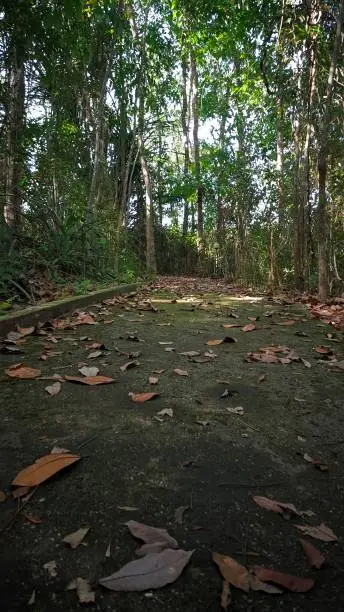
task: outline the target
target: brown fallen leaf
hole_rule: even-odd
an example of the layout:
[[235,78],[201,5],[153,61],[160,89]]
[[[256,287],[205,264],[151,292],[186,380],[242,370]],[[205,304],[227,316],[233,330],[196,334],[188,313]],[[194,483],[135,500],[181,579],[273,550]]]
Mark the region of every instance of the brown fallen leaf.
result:
[[15,364],[6,369],[5,372],[9,377],[23,379],[33,379],[39,377],[41,374],[41,370],[26,366],[21,363]]
[[96,322],[93,317],[93,316],[87,313],[79,313],[77,320],[73,323],[76,325],[86,325],[84,324],[90,325],[94,325],[97,323]]
[[5,502],[7,498],[6,493],[5,495],[4,491],[0,490],[0,502]]
[[301,357],[300,359],[304,366],[308,368],[311,368],[312,367],[310,362],[305,359]]
[[159,381],[160,380],[156,377],[150,376],[148,380],[149,384],[154,385],[156,385]]
[[17,326],[17,330],[21,337],[24,337],[33,334],[35,331],[35,326],[31,326],[26,328],[23,328],[19,326]]
[[249,352],[246,357],[245,360],[249,362],[259,362],[271,364],[272,363],[278,363],[281,361],[280,360],[276,354],[264,353],[257,353]]
[[152,371],[153,374],[157,374],[159,375],[165,372],[167,370],[165,369],[157,369]]
[[64,543],[69,544],[72,549],[76,549],[81,543],[86,536],[90,529],[90,527],[84,527],[86,528],[81,528],[78,530],[64,537],[62,540]]
[[289,512],[298,516],[302,514],[302,512],[298,511],[293,504],[280,502],[271,499],[263,496],[253,496],[252,498],[255,503],[260,507],[267,510],[275,512],[283,515],[285,511]]
[[195,351],[191,350],[190,351],[186,351],[178,353],[180,355],[186,356],[189,357],[195,357],[200,355],[201,353],[199,351]]
[[231,600],[230,586],[228,582],[225,580],[223,580],[223,586],[221,596],[221,600],[220,604],[223,609],[227,611]]
[[114,321],[114,319],[105,320],[104,318],[103,323],[104,324],[112,324]]
[[214,346],[219,345],[223,343],[234,343],[238,341],[232,337],[228,336],[226,336],[222,339],[219,339],[209,340],[205,343],[209,346]]
[[165,542],[165,548],[178,548],[178,544],[176,540],[171,536],[168,533],[165,529],[161,528],[156,528],[133,520],[129,520],[126,524],[131,534],[136,538],[142,540],[146,543],[158,542]]
[[222,327],[226,329],[237,328],[241,327],[241,324],[223,324]]
[[137,560],[132,561],[127,564],[118,571],[108,577],[102,578],[99,582],[102,586],[115,591],[143,591],[153,589],[160,588],[175,581],[182,572],[184,568],[190,561],[193,551],[175,550],[168,548],[159,553],[151,553]]
[[301,593],[306,592],[313,588],[314,584],[314,580],[307,578],[303,578],[287,574],[277,571],[260,567],[254,567],[255,574],[259,580],[266,582],[272,582],[279,585],[288,590],[293,592],[297,592]]
[[25,496],[29,493],[30,488],[26,486],[24,487],[19,487],[12,492],[12,497],[15,499],[19,499]]
[[186,376],[188,376],[188,372],[186,370],[182,370],[182,369],[177,368],[173,370],[174,373],[180,376],[188,377]]
[[266,377],[264,374],[262,375],[258,378],[258,381],[259,383],[263,382],[266,378]]
[[[88,344],[84,345],[87,350],[95,350],[100,348],[104,348],[104,344],[103,343],[99,341],[95,341],[95,342]],[[84,338],[80,338],[80,340],[85,339],[87,339],[87,337],[82,337]]]
[[319,353],[317,354],[327,355],[331,355],[333,354],[333,350],[331,348],[321,345],[314,348],[315,352]]
[[300,538],[300,543],[307,558],[311,567],[313,568],[320,569],[326,560],[326,556],[324,555],[315,547],[309,542],[307,540]]
[[229,556],[223,555],[213,551],[212,557],[214,562],[217,564],[224,579],[232,585],[248,593],[250,589],[249,580],[249,573],[246,567],[242,566]]
[[63,454],[50,454],[37,459],[35,463],[30,465],[19,472],[12,482],[12,486],[31,487],[37,486],[51,477],[58,472],[80,460],[80,456],[67,453]]
[[311,457],[308,453],[304,453],[303,457],[306,462],[310,463],[316,468],[323,472],[328,471],[329,469],[328,465],[323,462],[320,460],[316,460]]
[[66,588],[67,591],[72,590],[76,590],[78,595],[79,603],[95,603],[95,593],[92,589],[88,581],[82,578],[78,577],[69,583]]
[[6,337],[7,341],[16,343],[16,342],[22,338],[22,336],[19,332],[13,331],[9,331]]
[[49,386],[45,387],[46,392],[51,396],[54,396],[58,394],[61,390],[61,383],[58,381]]
[[314,538],[314,539],[318,539],[325,542],[333,542],[338,541],[337,537],[331,529],[326,524],[322,523],[318,526],[304,525],[295,525],[297,528],[307,535]]
[[174,517],[175,522],[181,525],[183,522],[183,517],[185,512],[191,509],[189,505],[185,505],[179,507],[175,510]]
[[116,381],[113,378],[99,375],[95,376],[77,377],[79,376],[69,376],[67,375],[63,377],[66,381],[71,382],[83,384],[87,385],[92,386],[96,385],[109,384]]
[[127,370],[140,365],[139,361],[133,360],[131,361],[130,361],[119,367],[122,372],[126,372]]
[[33,515],[29,514],[23,513],[23,517],[29,522],[32,524],[40,524],[42,523],[42,519],[38,516]]
[[84,366],[80,368],[79,367],[79,371],[83,376],[88,377],[92,377],[97,376],[99,372],[99,368],[95,367],[90,367]]
[[241,331],[246,332],[250,332],[254,330],[256,330],[256,325],[253,323],[248,323],[250,324],[246,324],[243,328],[242,326]]
[[131,400],[136,403],[143,403],[152,399],[156,398],[159,394],[160,393],[154,392],[148,392],[135,394],[130,392],[129,394],[128,394]]

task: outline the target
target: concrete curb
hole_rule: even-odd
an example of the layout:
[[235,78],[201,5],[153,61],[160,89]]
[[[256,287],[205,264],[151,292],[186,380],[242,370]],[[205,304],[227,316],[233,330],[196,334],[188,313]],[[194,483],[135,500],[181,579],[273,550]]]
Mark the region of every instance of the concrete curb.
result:
[[86,295],[80,296],[75,296],[62,300],[47,303],[42,305],[30,307],[12,314],[0,318],[0,338],[5,336],[10,330],[15,330],[18,325],[22,327],[35,325],[39,322],[42,323],[50,319],[59,317],[75,309],[92,304],[117,295],[129,293],[137,290],[139,285],[133,284],[120,285],[92,292]]

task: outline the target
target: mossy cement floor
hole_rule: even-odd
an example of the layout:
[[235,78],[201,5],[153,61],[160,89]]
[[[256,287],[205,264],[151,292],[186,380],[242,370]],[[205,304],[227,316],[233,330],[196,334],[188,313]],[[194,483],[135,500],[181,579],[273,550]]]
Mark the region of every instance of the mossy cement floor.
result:
[[[221,293],[184,295],[174,302],[175,293],[151,291],[152,304],[160,311],[110,307],[111,316],[96,316],[97,325],[54,332],[62,338],[52,348],[63,353],[41,362],[45,337],[28,336],[21,356],[1,355],[2,370],[19,360],[42,370],[42,375],[62,374],[77,375],[79,364],[96,365],[102,374],[115,377],[116,383],[95,388],[64,382],[60,394],[52,398],[45,392],[46,380],[11,380],[3,373],[0,382],[0,488],[9,493],[11,481],[19,471],[56,445],[81,454],[83,460],[40,486],[25,510],[27,514],[41,517],[41,524],[32,524],[21,513],[11,529],[1,532],[0,605],[3,611],[66,612],[82,609],[74,592],[65,592],[67,583],[79,576],[88,580],[96,587],[96,603],[87,607],[99,611],[219,611],[222,579],[211,558],[212,550],[230,555],[245,565],[260,565],[315,579],[315,588],[306,594],[288,593],[278,596],[232,590],[231,611],[302,611],[344,610],[344,563],[342,510],[344,501],[344,414],[343,373],[320,361],[314,347],[329,344],[339,359],[343,359],[343,342],[330,343],[325,334],[333,330],[316,320],[310,320],[304,307],[268,302],[260,297]],[[96,586],[99,579],[113,572],[135,557],[136,544],[124,524],[131,519],[167,529],[186,550],[196,549],[190,563],[175,584],[147,593],[113,593]],[[294,523],[328,524],[339,538],[339,543],[311,542],[328,555],[328,564],[319,571],[310,570],[299,543],[300,534]],[[312,365],[310,369],[301,362],[286,364],[246,363],[245,354],[273,344],[287,345]],[[288,521],[255,505],[251,496],[260,495],[295,504],[298,509],[315,511],[315,518]],[[74,551],[61,542],[64,536],[86,525],[92,527],[84,543]],[[210,347],[218,357],[199,364],[178,353],[186,351],[207,351]],[[158,398],[140,405],[130,401],[129,392],[158,391]],[[109,352],[95,359],[87,359],[86,343],[101,341]],[[122,373],[119,367],[129,360],[114,349],[126,352],[140,351],[139,365]],[[17,506],[10,498],[0,505],[1,527],[5,527]],[[249,323],[248,317],[259,317],[256,330],[244,334],[239,327],[225,330],[222,324]],[[303,459],[304,452],[329,465],[329,471],[321,472]],[[238,342],[209,347],[205,342],[230,335]],[[175,509],[183,505],[190,506],[181,525],[175,522]],[[51,579],[43,564],[55,559],[58,575]],[[154,370],[165,369],[154,388],[147,381]],[[173,417],[154,418],[162,408],[173,408]],[[244,415],[231,414],[226,408],[243,406]],[[176,368],[187,370],[187,378],[173,373]],[[28,606],[31,592],[35,591],[35,604]],[[276,325],[293,318],[293,326]],[[136,507],[136,511],[120,510],[119,506]],[[104,556],[111,541],[111,558]],[[103,318],[114,320],[109,324],[102,324]],[[143,342],[127,339],[134,335]],[[87,308],[96,314],[100,308]]]

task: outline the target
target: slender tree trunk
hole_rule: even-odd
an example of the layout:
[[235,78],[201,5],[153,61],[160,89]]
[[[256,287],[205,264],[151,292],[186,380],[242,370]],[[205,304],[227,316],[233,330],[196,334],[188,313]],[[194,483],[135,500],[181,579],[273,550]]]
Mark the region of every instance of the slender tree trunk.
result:
[[344,18],[344,0],[340,0],[336,21],[336,29],[331,60],[327,82],[325,100],[319,133],[318,166],[318,185],[319,187],[318,200],[318,290],[320,299],[325,301],[328,297],[329,289],[329,278],[328,274],[329,256],[329,226],[326,188],[327,180],[328,131],[331,115],[331,111],[334,80],[337,64],[341,46],[342,29]]
[[293,226],[294,230],[293,245],[294,282],[297,289],[301,291],[304,289],[304,209],[302,204],[301,195],[300,182],[302,147],[301,137],[302,135],[302,125],[301,120],[302,110],[299,103],[302,98],[302,68],[301,64],[297,67],[299,71],[297,85],[297,93],[298,91],[297,102],[294,111],[295,115],[293,144],[294,148],[293,189],[293,207],[294,213]]
[[5,120],[4,190],[5,199],[4,212],[4,218],[7,225],[18,231],[21,223],[22,195],[21,181],[23,174],[23,165],[24,155],[23,140],[25,109],[25,32],[21,32],[20,23],[15,23],[13,34],[9,42],[8,55],[8,93],[7,110]]
[[197,230],[199,249],[202,250],[204,229],[203,226],[203,193],[201,181],[200,151],[199,136],[199,112],[198,89],[198,75],[195,56],[191,52],[190,59],[192,90],[192,103],[193,125],[193,136],[194,158],[195,171],[196,191],[197,223]]
[[[184,185],[187,186],[189,177],[190,165],[190,136],[189,134],[190,130],[188,108],[187,79],[188,64],[184,55],[182,56],[182,83],[181,87],[182,101],[181,121],[183,136],[184,160]],[[185,197],[184,205],[183,226],[183,235],[186,236],[188,231],[189,221],[189,196],[188,193]]]

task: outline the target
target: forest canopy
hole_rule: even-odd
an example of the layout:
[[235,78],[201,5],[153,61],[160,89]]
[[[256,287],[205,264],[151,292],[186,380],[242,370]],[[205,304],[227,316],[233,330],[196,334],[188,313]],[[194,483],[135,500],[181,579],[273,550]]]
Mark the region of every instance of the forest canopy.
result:
[[344,86],[343,38],[344,0],[62,0],[2,0],[0,11],[0,242],[0,298],[31,296],[35,276],[65,283],[72,278],[103,282],[133,279],[158,273],[214,275],[272,290],[281,286],[304,291],[318,291],[321,299],[343,292],[344,250],[343,180],[344,176],[343,104]]

